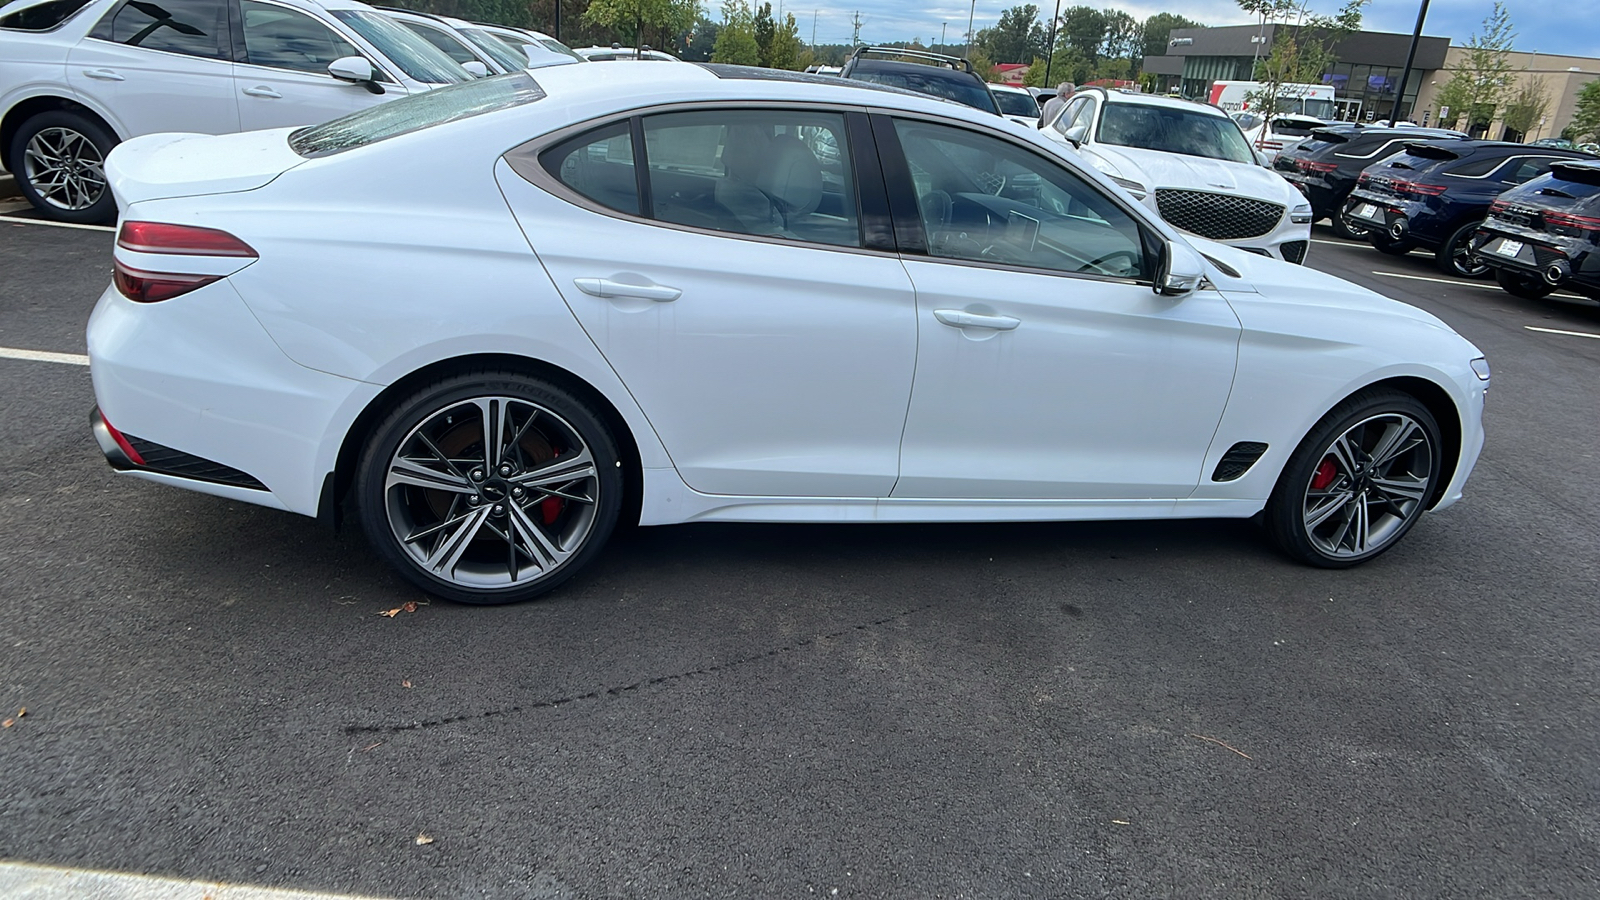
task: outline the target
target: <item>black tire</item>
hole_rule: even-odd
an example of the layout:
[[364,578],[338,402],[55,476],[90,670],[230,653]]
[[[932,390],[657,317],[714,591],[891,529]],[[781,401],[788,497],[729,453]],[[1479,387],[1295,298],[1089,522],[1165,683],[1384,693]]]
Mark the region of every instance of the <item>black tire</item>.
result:
[[1391,256],[1402,257],[1408,255],[1415,246],[1408,241],[1403,239],[1397,241],[1376,231],[1368,231],[1368,239],[1374,248],[1381,252]]
[[[584,401],[560,386],[519,372],[494,369],[468,372],[429,383],[396,402],[366,441],[352,489],[360,523],[375,551],[411,582],[434,596],[469,604],[503,604],[529,600],[559,586],[598,556],[614,529],[622,507],[624,483],[616,441],[600,417]],[[490,451],[484,438],[490,416],[504,416],[499,449]],[[438,487],[418,487],[416,474]]]
[[1490,273],[1491,267],[1484,263],[1477,261],[1470,253],[1470,241],[1483,222],[1479,220],[1466,223],[1456,229],[1435,252],[1435,264],[1442,273],[1457,277],[1475,279],[1487,277]]
[[1547,283],[1543,278],[1518,272],[1503,268],[1495,267],[1494,272],[1495,280],[1503,290],[1516,297],[1527,300],[1540,300],[1554,291],[1555,287]]
[[[45,218],[69,223],[94,224],[114,221],[116,217],[115,201],[103,172],[104,159],[118,140],[99,122],[80,114],[64,110],[52,110],[35,115],[24,122],[13,138],[7,152],[8,167],[24,195]],[[58,186],[44,185],[36,176],[36,168],[27,152],[29,145],[37,138],[48,147],[59,146],[63,138],[70,149],[72,179]],[[80,185],[97,179],[99,188],[85,192]]]
[[[1304,439],[1285,465],[1265,510],[1265,526],[1273,542],[1288,555],[1304,563],[1321,568],[1346,568],[1368,561],[1392,547],[1413,527],[1433,498],[1442,467],[1442,447],[1438,425],[1426,407],[1410,395],[1395,390],[1375,389],[1353,395],[1324,416]],[[1380,450],[1391,426],[1401,438],[1395,446],[1407,448],[1363,471],[1360,456],[1370,450]],[[1338,441],[1356,463],[1351,473],[1334,445]],[[1407,423],[1413,425],[1425,444],[1411,446],[1412,431]],[[1376,532],[1377,542],[1357,542],[1354,536],[1364,532],[1369,539]]]
[[1368,239],[1372,232],[1367,228],[1350,224],[1338,210],[1342,209],[1346,199],[1341,197],[1334,207],[1335,211],[1330,217],[1331,225],[1334,232],[1338,237],[1350,240],[1363,241]]

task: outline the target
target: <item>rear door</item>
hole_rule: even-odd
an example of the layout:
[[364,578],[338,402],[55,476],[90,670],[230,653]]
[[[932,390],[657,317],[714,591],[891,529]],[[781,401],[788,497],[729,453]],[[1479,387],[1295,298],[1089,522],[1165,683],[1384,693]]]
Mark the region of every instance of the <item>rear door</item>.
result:
[[129,137],[156,132],[232,133],[240,130],[239,109],[234,96],[229,4],[223,0],[124,0],[105,14],[86,39],[73,48],[68,57],[68,79],[73,88],[96,99],[115,114]]
[[366,108],[405,93],[395,84],[385,84],[385,94],[373,94],[363,85],[341,81],[328,74],[328,64],[341,57],[366,56],[326,24],[301,11],[270,2],[242,0],[239,5],[244,58],[234,69],[242,130],[251,130],[314,124]]

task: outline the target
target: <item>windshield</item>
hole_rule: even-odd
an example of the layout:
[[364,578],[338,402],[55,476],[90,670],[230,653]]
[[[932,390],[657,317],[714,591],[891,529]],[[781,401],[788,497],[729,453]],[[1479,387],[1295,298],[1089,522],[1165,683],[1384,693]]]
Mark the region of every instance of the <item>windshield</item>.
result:
[[461,28],[460,33],[476,47],[510,73],[529,67],[529,61],[523,52],[509,46],[494,36],[479,29]]
[[330,155],[427,128],[537,101],[547,95],[525,71],[496,76],[416,94],[378,105],[322,124],[299,129],[289,135],[290,148],[300,156],[315,157]]
[[369,42],[412,79],[425,84],[450,84],[466,81],[471,77],[447,55],[420,36],[380,13],[340,8],[329,12]]
[[1103,143],[1251,164],[1256,160],[1237,125],[1226,116],[1177,108],[1128,103],[1106,103],[1102,115],[1098,140]]
[[1040,114],[1039,107],[1031,95],[1012,91],[996,90],[992,92],[1002,114],[1032,118],[1037,118]]
[[[894,87],[953,101],[992,113],[999,113],[993,96],[986,86],[973,77],[932,67],[909,64],[902,69],[888,70],[865,70],[858,68],[852,72],[852,79]],[[927,73],[910,71],[914,69],[924,69]]]
[[553,52],[567,56],[577,61],[586,61],[583,57],[570,48],[560,42],[553,39],[543,38],[538,42]]

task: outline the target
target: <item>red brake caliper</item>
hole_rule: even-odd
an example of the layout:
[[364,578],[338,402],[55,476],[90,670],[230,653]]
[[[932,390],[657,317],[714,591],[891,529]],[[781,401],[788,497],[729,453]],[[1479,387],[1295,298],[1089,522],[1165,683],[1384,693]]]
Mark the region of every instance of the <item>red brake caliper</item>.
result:
[[1337,468],[1332,458],[1324,458],[1316,470],[1311,482],[1311,489],[1320,491],[1324,490],[1333,483],[1337,476]]
[[[563,509],[565,501],[557,497],[549,496],[540,502],[540,510],[543,523],[548,526],[553,525]],[[559,450],[552,449],[553,458],[559,457]]]

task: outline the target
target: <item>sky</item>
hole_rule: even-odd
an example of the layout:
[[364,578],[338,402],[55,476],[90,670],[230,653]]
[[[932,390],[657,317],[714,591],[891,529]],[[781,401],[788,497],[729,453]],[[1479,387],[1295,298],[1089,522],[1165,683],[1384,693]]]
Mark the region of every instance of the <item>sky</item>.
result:
[[[862,21],[861,39],[867,43],[920,38],[925,42],[938,42],[944,23],[947,43],[957,44],[966,29],[972,3],[944,0],[783,0],[783,12],[795,14],[802,41],[811,41],[814,18],[816,43],[849,43],[852,14],[859,9]],[[1507,0],[1506,5],[1517,34],[1515,50],[1600,58],[1600,11],[1593,0]],[[1160,11],[1172,12],[1209,25],[1245,24],[1254,21],[1231,0],[1129,0],[1123,3],[1100,0],[1063,0],[1063,7],[1079,5],[1121,9],[1141,20]],[[1450,38],[1453,44],[1465,44],[1491,8],[1491,0],[1431,0],[1423,34]],[[1408,33],[1413,29],[1421,0],[1370,0],[1364,11],[1364,30]],[[976,31],[994,24],[1003,10],[1018,4],[1016,0],[976,0],[973,26]],[[1310,10],[1327,15],[1335,13],[1342,0],[1311,0]],[[1042,0],[1042,17],[1052,12],[1053,0]]]

